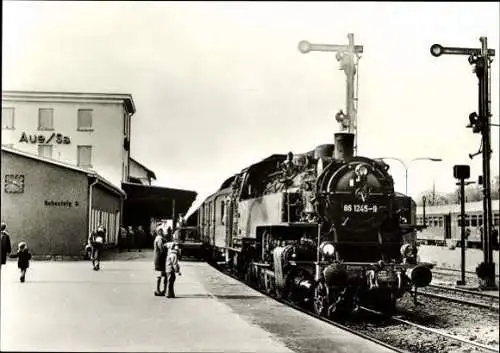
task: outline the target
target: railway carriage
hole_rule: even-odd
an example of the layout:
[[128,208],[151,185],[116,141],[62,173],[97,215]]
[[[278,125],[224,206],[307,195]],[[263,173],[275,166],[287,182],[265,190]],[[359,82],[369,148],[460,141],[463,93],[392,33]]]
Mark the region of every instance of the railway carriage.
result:
[[[461,240],[461,215],[460,204],[454,204],[450,205],[430,206],[425,209],[426,219],[426,228],[421,231],[418,235],[419,244],[445,246],[453,247],[460,246]],[[482,248],[483,211],[483,204],[481,200],[476,202],[470,202],[465,204],[465,222],[467,242],[467,247],[472,248]],[[492,200],[492,204],[493,226],[498,230],[500,223],[499,200]],[[418,224],[424,224],[422,207],[418,207],[417,212],[417,220]],[[498,250],[498,235],[497,233],[496,246],[496,250]]]
[[275,154],[248,167],[224,181],[218,191],[207,198],[197,210],[198,225],[203,240],[210,248],[211,261],[223,259],[231,269],[249,282],[261,287],[273,294],[309,307],[324,316],[357,311],[360,303],[390,309],[394,308],[396,300],[413,287],[429,285],[432,277],[431,264],[417,263],[416,231],[420,228],[416,223],[416,205],[410,197],[394,192],[393,180],[388,172],[389,166],[381,160],[353,156],[353,135],[348,133],[335,134],[335,144],[322,145],[310,152],[298,155]]
[[179,245],[180,249],[180,253],[183,258],[188,257],[193,257],[197,259],[202,259],[205,255],[205,247],[200,235],[199,231],[197,226],[190,226],[182,225],[174,231],[174,239]]

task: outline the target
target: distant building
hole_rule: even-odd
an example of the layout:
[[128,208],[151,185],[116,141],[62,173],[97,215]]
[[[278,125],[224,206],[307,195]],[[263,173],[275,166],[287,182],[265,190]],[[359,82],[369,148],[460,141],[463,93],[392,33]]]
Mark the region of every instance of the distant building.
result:
[[[79,243],[101,223],[105,225],[110,235],[105,241],[112,246],[120,224],[136,226],[141,225],[148,231],[150,219],[176,219],[178,214],[184,214],[196,197],[196,192],[152,186],[152,182],[156,179],[155,173],[131,157],[131,118],[136,110],[131,94],[48,92],[16,91],[2,91],[2,220],[8,222],[11,233],[21,235],[27,239],[35,239],[39,234],[35,227],[26,225],[38,222],[39,215],[46,215],[55,227],[66,227],[66,236]],[[34,253],[65,255],[76,253],[74,248],[60,241],[61,233],[55,232],[44,226],[43,230],[46,234],[48,243],[38,246]],[[104,184],[108,185],[108,191],[112,190],[109,196],[88,196],[89,206],[81,207],[83,200],[79,193],[71,194],[71,190],[87,190],[89,195],[93,195],[94,189],[101,189]],[[57,165],[58,172],[49,179],[41,175],[37,181],[35,164],[40,171],[51,170]],[[25,187],[22,192],[16,190],[14,184],[23,179]],[[81,177],[66,179],[75,172]],[[80,180],[81,186],[76,186],[76,180]]]
[[155,173],[134,159],[130,158],[129,163],[129,182],[134,183],[152,186],[152,180],[156,180]]

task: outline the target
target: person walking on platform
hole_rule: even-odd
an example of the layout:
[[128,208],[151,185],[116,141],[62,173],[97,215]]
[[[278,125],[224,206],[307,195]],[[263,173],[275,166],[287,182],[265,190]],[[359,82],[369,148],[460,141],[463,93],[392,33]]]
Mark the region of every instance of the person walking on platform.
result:
[[138,250],[140,253],[143,246],[144,246],[145,240],[145,234],[144,230],[142,226],[138,226],[135,233],[136,237],[136,245],[138,249]]
[[100,224],[95,232],[94,230],[90,235],[88,241],[92,249],[92,256],[91,256],[93,268],[97,272],[100,268],[100,264],[101,256],[105,240],[105,228]]
[[6,227],[7,229],[6,223],[2,222],[1,225],[1,232],[0,249],[1,257],[0,266],[0,270],[2,265],[6,264],[7,257],[11,252],[12,251],[11,247],[10,236],[8,233]]
[[179,263],[178,260],[178,256],[179,248],[178,244],[174,243],[170,243],[167,245],[168,251],[166,262],[166,275],[168,286],[166,297],[169,298],[175,298],[174,285],[176,278],[176,273],[181,276]]
[[123,225],[121,226],[120,227],[119,238],[119,242],[118,244],[119,248],[119,252],[122,252],[127,246],[127,230]]
[[25,281],[26,272],[29,267],[29,262],[32,256],[29,252],[28,249],[26,242],[20,242],[18,245],[18,249],[16,254],[13,254],[9,256],[12,258],[18,258],[18,267],[21,271],[20,282],[24,283]]
[[133,246],[134,238],[135,235],[134,234],[133,228],[132,226],[128,226],[127,233],[127,248],[129,252]]
[[[165,269],[167,253],[166,244],[166,240],[162,232],[157,232],[157,235],[153,243],[153,256],[154,268],[156,273],[157,283],[157,287],[154,293],[155,296],[164,296],[166,291],[166,274]],[[163,289],[161,291],[162,279],[163,277]]]

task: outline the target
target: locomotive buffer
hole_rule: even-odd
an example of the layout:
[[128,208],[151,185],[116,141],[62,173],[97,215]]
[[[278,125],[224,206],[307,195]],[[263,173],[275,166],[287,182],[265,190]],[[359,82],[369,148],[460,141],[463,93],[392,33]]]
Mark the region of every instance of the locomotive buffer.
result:
[[[483,217],[484,221],[482,242],[484,255],[484,261],[477,267],[476,272],[480,280],[480,287],[483,289],[497,289],[495,281],[495,265],[493,261],[492,217],[490,163],[491,155],[491,126],[490,71],[490,65],[495,55],[495,49],[487,49],[487,37],[480,37],[481,48],[468,48],[444,47],[438,44],[432,45],[430,49],[432,55],[437,57],[443,54],[460,55],[469,55],[468,60],[471,65],[474,65],[474,71],[478,78],[479,96],[478,113],[474,112],[469,115],[470,125],[467,127],[473,127],[473,133],[481,133],[482,137],[482,142],[481,147],[482,151],[483,187]],[[474,155],[468,155],[472,158]]]
[[357,155],[358,140],[357,139],[357,125],[358,77],[356,74],[357,70],[356,68],[360,57],[359,54],[363,53],[363,45],[354,45],[354,34],[350,33],[347,36],[349,41],[349,45],[323,44],[312,44],[306,41],[299,42],[298,47],[299,51],[304,54],[313,51],[336,52],[336,58],[341,64],[340,69],[344,71],[346,76],[346,115],[341,109],[336,115],[336,119],[339,123],[341,127],[341,131],[345,131],[354,134],[354,155]]

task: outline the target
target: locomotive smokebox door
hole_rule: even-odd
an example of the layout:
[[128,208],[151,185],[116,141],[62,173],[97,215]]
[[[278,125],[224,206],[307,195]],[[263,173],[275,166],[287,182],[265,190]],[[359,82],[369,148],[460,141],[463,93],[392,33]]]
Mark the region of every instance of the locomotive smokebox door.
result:
[[468,165],[455,165],[453,168],[453,172],[454,178],[459,179],[468,179],[470,176],[470,166]]

